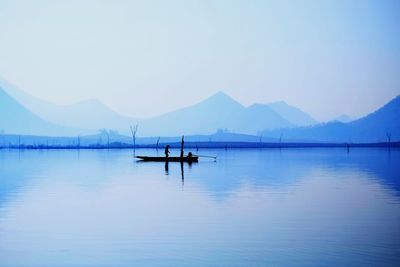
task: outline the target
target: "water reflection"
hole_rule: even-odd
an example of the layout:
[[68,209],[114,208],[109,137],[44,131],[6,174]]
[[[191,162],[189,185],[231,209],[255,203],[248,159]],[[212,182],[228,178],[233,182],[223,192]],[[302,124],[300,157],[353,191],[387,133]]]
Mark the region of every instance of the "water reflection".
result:
[[165,174],[168,175],[169,175],[169,163],[167,160],[165,163]]
[[[180,162],[181,169],[181,173],[182,185],[182,189],[184,185],[184,173],[183,162]],[[189,165],[191,165],[190,163]]]
[[[184,165],[185,163],[183,162],[178,163],[180,164],[181,177],[182,185],[182,190],[184,187]],[[171,164],[167,161],[166,163],[165,161],[165,173],[168,177],[169,173],[169,164]],[[189,162],[189,163],[186,164],[188,165],[190,169],[193,163]]]
[[[215,150],[208,153],[218,156],[217,162],[205,161],[192,165],[177,163],[133,163],[132,154],[128,151],[82,151],[78,154],[72,151],[0,151],[0,266],[84,266],[155,266],[189,265],[194,266],[273,266],[368,265],[394,266],[400,259],[397,252],[400,245],[400,154],[398,150],[362,149],[337,149]],[[140,150],[141,154],[154,154],[152,150]]]

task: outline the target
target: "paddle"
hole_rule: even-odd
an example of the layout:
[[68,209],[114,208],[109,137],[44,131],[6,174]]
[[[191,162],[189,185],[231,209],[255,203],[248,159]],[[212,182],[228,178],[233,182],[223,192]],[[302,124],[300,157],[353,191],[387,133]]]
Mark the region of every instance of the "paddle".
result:
[[217,157],[216,156],[212,156],[200,155],[194,155],[198,157],[211,158],[216,159]]

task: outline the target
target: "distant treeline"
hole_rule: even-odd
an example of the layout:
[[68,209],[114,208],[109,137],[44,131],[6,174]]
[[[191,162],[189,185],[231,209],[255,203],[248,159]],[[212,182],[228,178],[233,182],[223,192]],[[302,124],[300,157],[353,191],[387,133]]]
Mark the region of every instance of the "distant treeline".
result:
[[[347,148],[356,147],[387,147],[400,148],[400,142],[359,143],[316,143],[284,142],[280,143],[254,142],[185,142],[185,148],[189,149],[220,148],[224,149],[235,148],[328,148],[343,147]],[[5,148],[14,149],[132,149],[136,148],[163,149],[168,144],[172,148],[180,148],[181,144],[179,142],[154,144],[138,144],[134,147],[132,144],[117,142],[111,142],[113,143],[105,144],[79,145],[75,144],[71,145],[54,145],[42,144],[34,145],[16,144],[0,145],[0,149],[7,149]]]

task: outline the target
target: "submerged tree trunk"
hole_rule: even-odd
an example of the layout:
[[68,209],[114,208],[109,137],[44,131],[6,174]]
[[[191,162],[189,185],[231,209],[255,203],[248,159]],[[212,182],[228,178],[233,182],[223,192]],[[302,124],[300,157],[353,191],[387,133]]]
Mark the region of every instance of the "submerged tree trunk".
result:
[[136,143],[136,134],[138,130],[138,124],[137,124],[133,127],[134,126],[130,126],[131,134],[132,134],[133,148],[134,153],[135,155]]
[[181,144],[181,148],[180,157],[183,157],[184,153],[184,149],[183,151],[184,145],[184,136],[182,136]]

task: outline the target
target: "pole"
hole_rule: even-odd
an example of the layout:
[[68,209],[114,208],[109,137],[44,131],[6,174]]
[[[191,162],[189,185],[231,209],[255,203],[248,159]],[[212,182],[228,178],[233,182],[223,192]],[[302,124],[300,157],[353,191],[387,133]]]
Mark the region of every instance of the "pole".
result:
[[181,150],[180,157],[183,157],[184,153],[184,149],[183,151],[184,145],[184,136],[182,136],[181,145]]

